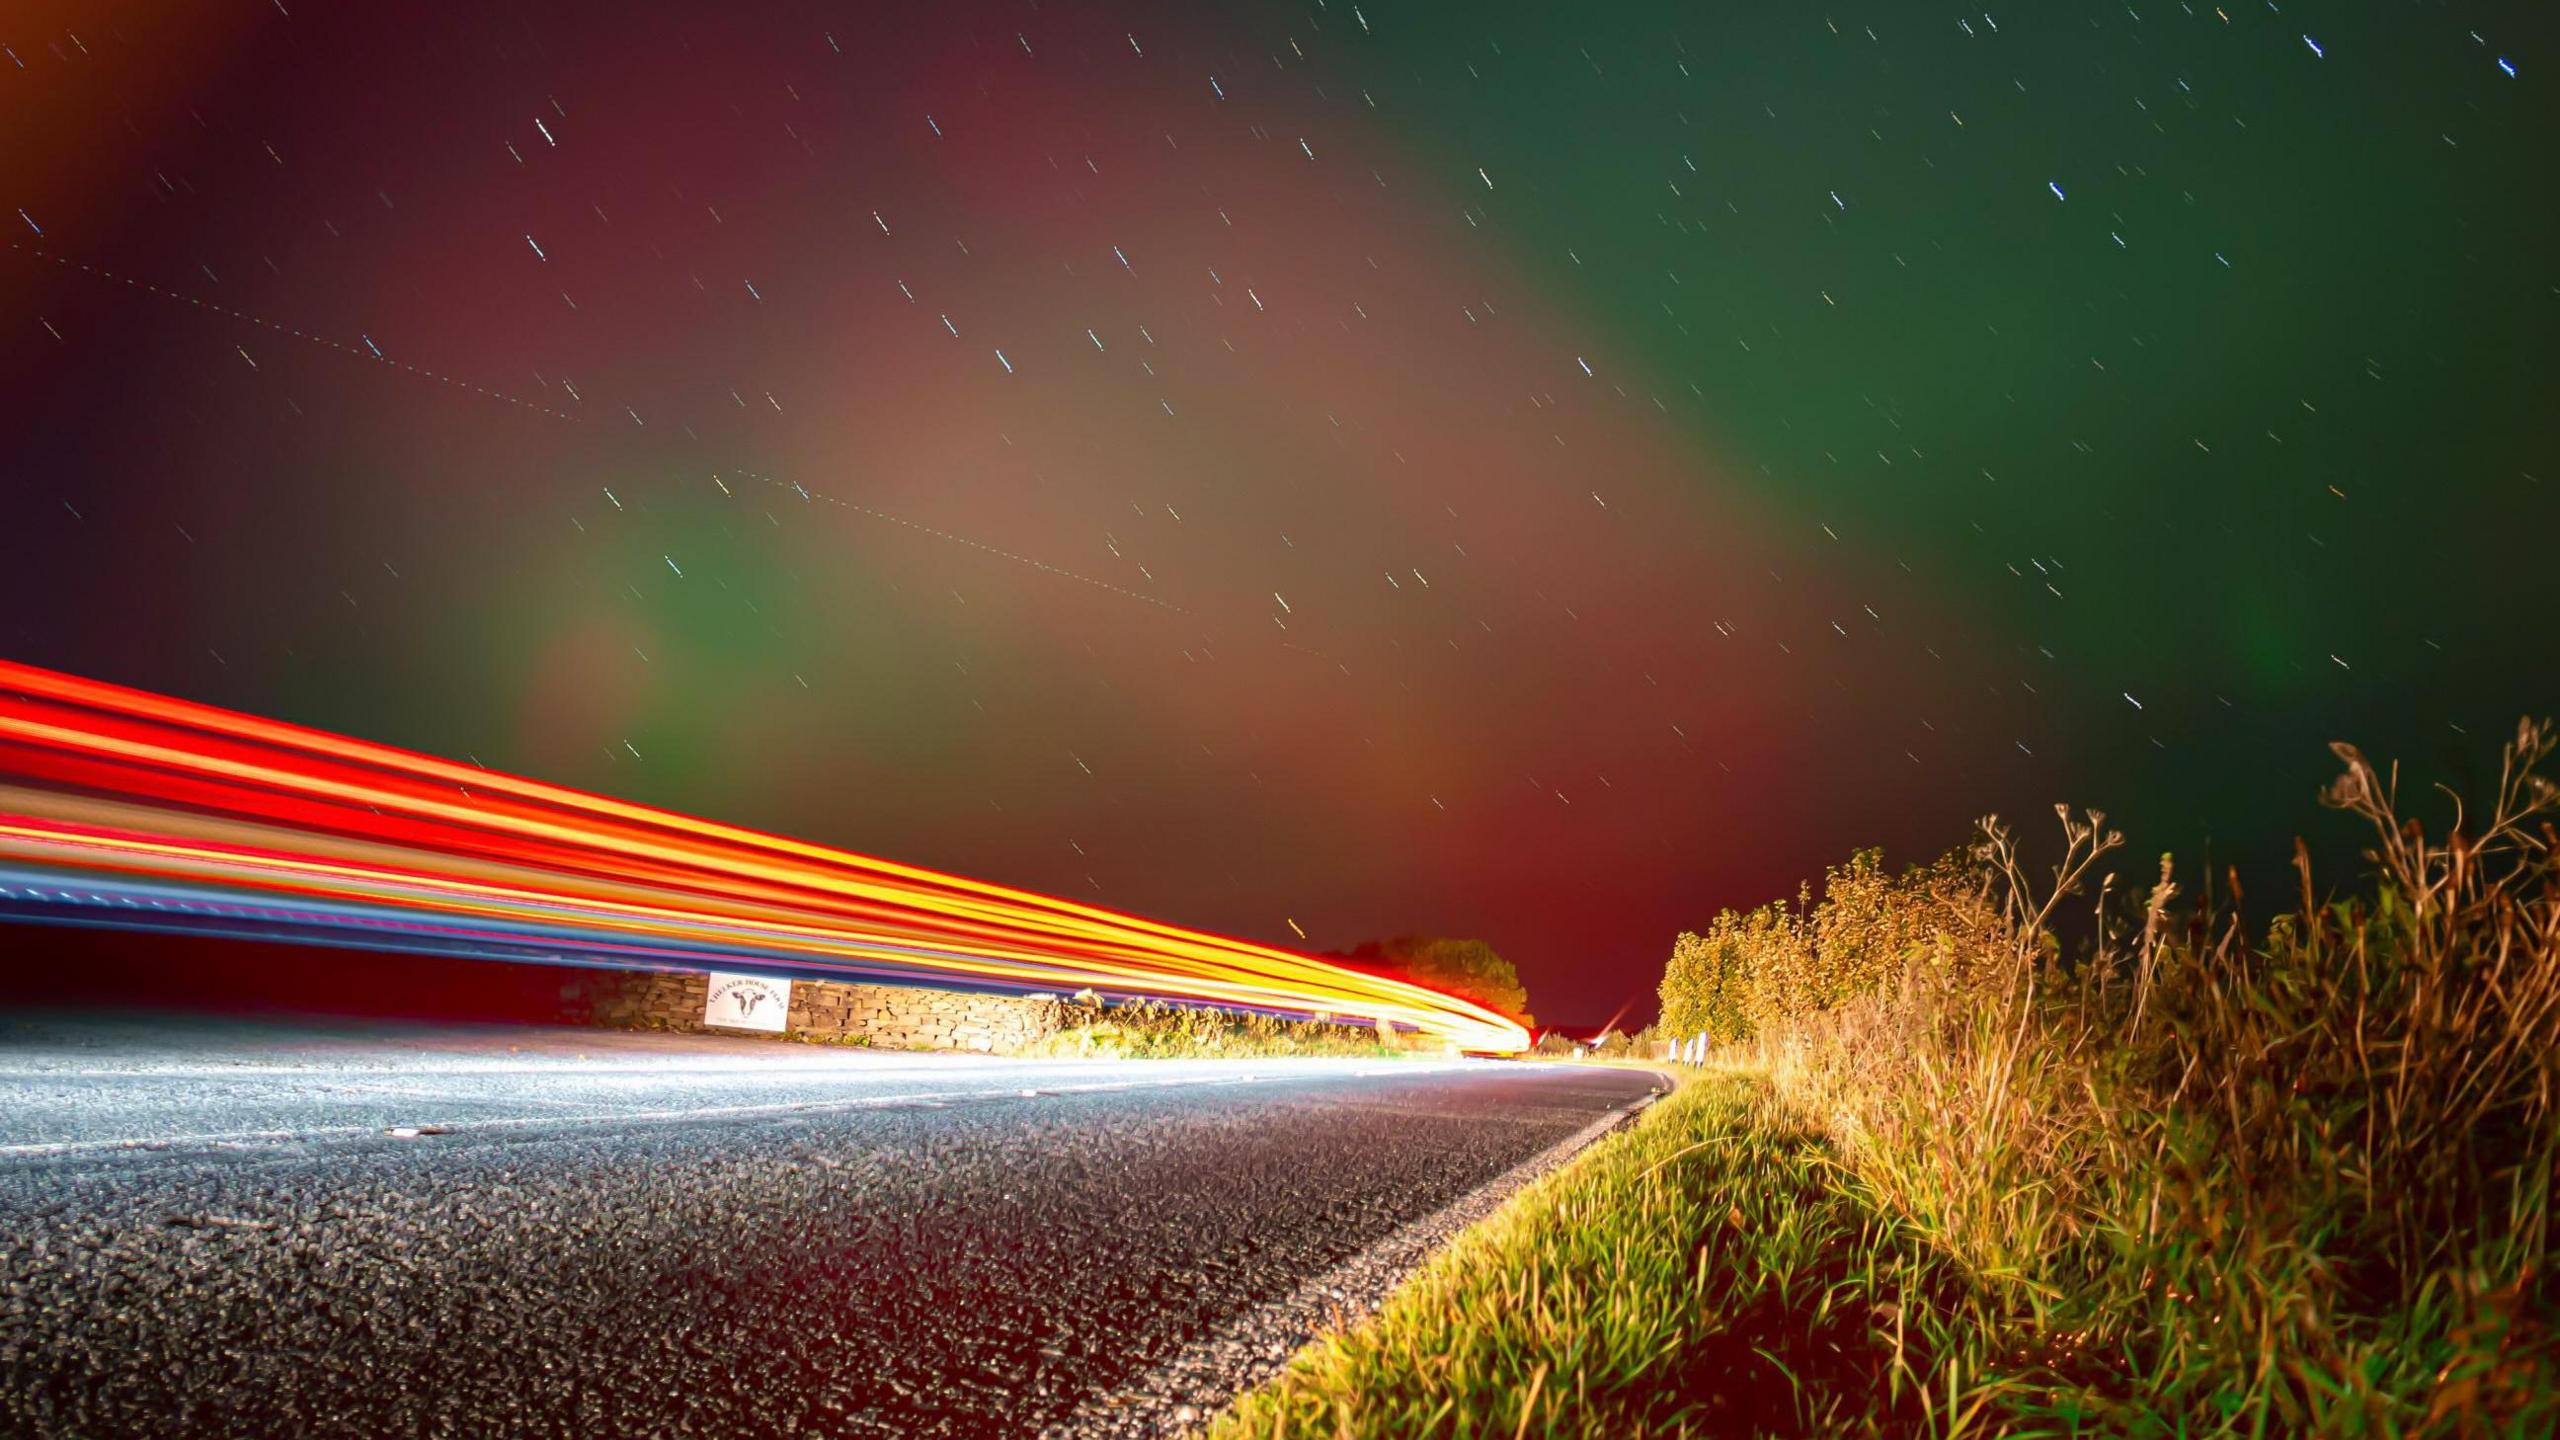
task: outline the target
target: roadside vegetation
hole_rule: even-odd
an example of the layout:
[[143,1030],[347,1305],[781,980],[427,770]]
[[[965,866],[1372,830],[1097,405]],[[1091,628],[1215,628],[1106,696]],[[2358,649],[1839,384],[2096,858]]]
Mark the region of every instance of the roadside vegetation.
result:
[[2226,885],[2191,902],[2171,861],[2129,888],[2108,868],[2122,841],[2097,813],[2063,814],[2061,858],[2031,867],[2009,827],[1986,818],[1973,848],[1896,875],[1868,851],[1790,901],[1725,915],[1677,942],[1663,986],[1665,1032],[1713,1034],[1722,1060],[1627,1133],[1530,1191],[1415,1280],[1372,1320],[1317,1346],[1224,1421],[1219,1436],[1724,1434],[2547,1435],[2560,1431],[2560,1293],[2549,1281],[2560,1144],[2560,790],[2537,772],[2555,748],[2545,726],[2520,726],[2493,794],[2429,827],[2406,813],[2396,782],[2347,745],[2325,802],[2370,824],[2367,874],[2346,894],[2327,898],[2297,844],[2298,891],[2276,916],[2254,923]]
[[1929,1399],[1913,1390],[1896,1355],[1906,1327],[1878,1310],[1879,1298],[1933,1295],[1952,1284],[1953,1266],[1875,1216],[1833,1179],[1829,1147],[1779,1109],[1764,1079],[1749,1071],[1714,1069],[1688,1081],[1634,1124],[1528,1188],[1419,1271],[1370,1319],[1309,1347],[1275,1382],[1248,1396],[1211,1429],[1214,1440],[1344,1436],[1627,1437],[1836,1432],[1919,1423]]
[[1287,1019],[1266,1014],[1143,1001],[1107,1005],[1079,998],[1062,1003],[1061,1029],[1019,1052],[1026,1056],[1092,1058],[1249,1058],[1269,1056],[1391,1057],[1438,1049],[1438,1044],[1358,1022]]

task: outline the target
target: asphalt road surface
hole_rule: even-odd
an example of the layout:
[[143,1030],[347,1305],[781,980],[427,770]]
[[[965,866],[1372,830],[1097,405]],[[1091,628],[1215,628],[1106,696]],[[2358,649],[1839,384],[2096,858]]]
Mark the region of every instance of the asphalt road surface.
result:
[[0,1014],[0,1435],[46,1436],[1074,1436],[1169,1434],[1272,1367],[1330,1315],[1368,1304],[1439,1237],[1640,1104],[1658,1082],[1633,1072],[1496,1062],[1024,1062],[591,1031],[294,1025]]

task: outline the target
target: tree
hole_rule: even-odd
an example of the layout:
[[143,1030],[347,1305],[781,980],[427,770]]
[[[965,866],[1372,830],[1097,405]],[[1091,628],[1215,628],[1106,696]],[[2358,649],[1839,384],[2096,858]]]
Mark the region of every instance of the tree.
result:
[[1365,942],[1339,957],[1398,975],[1415,983],[1477,1002],[1534,1029],[1534,1021],[1527,1008],[1526,991],[1513,966],[1484,941],[1420,936],[1403,936],[1381,941]]
[[1684,931],[1678,936],[1660,988],[1661,1027],[1679,1040],[1704,1032],[1720,1043],[1750,1038],[1768,1007],[1765,996],[1774,973],[1783,973],[1797,950],[1798,928],[1784,901],[1743,914],[1721,910],[1704,934]]

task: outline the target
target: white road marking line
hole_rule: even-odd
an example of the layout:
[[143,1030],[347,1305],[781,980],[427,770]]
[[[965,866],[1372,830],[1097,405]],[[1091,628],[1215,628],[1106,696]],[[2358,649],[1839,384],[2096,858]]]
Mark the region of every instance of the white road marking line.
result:
[[[1042,1440],[1078,1440],[1118,1432],[1130,1422],[1170,1415],[1179,1403],[1210,1410],[1248,1389],[1278,1373],[1315,1335],[1368,1314],[1432,1256],[1471,1225],[1487,1217],[1534,1180],[1565,1164],[1632,1117],[1624,1106],[1613,1106],[1571,1135],[1425,1216],[1396,1229],[1346,1261],[1231,1319],[1175,1355],[1097,1395],[1042,1432]],[[1279,1358],[1254,1358],[1238,1368],[1232,1357],[1233,1346],[1287,1337],[1287,1348]],[[1346,1294],[1355,1298],[1347,1313],[1343,1302]]]

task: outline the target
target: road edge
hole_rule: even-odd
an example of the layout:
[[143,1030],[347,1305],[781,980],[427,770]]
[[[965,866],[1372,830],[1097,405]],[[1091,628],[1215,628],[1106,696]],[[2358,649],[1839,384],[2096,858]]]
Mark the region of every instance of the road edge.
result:
[[1278,1376],[1308,1343],[1368,1316],[1426,1261],[1474,1225],[1490,1217],[1519,1192],[1640,1116],[1672,1088],[1674,1080],[1654,1070],[1657,1087],[1447,1204],[1383,1238],[1331,1270],[1302,1283],[1287,1295],[1254,1308],[1128,1382],[1081,1404],[1069,1416],[1041,1431],[1041,1440],[1158,1440],[1195,1435],[1232,1402]]

